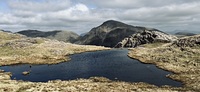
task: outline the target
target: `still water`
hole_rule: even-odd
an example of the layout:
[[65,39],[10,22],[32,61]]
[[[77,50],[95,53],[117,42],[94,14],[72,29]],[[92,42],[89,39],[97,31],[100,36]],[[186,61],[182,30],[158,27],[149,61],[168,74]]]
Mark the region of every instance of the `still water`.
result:
[[[159,86],[163,85],[180,86],[181,86],[181,83],[170,79],[165,77],[167,74],[171,74],[172,73],[158,68],[154,65],[150,64],[145,64],[141,63],[137,60],[132,59],[127,56],[128,50],[126,49],[113,49],[111,50],[100,51],[92,52],[87,52],[79,54],[72,55],[70,56],[71,60],[66,62],[57,64],[55,65],[31,65],[31,68],[29,64],[18,65],[6,66],[0,67],[0,69],[10,72],[12,72],[12,79],[29,81],[36,82],[46,82],[50,80],[54,80],[58,79],[63,80],[71,80],[79,78],[87,78],[96,76],[101,77],[105,77],[113,80],[131,82],[145,82]],[[24,76],[21,72],[28,71],[30,70],[32,72],[28,75]]]

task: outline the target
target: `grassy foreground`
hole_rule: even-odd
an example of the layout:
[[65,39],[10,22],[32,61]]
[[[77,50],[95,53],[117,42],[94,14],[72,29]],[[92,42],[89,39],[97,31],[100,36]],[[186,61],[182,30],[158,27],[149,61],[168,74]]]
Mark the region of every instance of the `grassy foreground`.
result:
[[186,91],[186,89],[184,88],[174,88],[167,86],[159,87],[145,83],[139,82],[141,83],[132,83],[116,81],[112,81],[108,79],[101,77],[92,77],[88,79],[81,79],[66,81],[57,80],[45,82],[30,82],[11,80],[10,77],[10,73],[1,71],[0,74],[0,92],[142,92],[174,92],[181,91],[179,92]]
[[[183,82],[184,86],[185,89],[195,91],[199,91],[200,89],[200,46],[195,43],[194,43],[191,41],[182,39],[180,40],[184,42],[178,42],[179,45],[177,47],[177,43],[172,43],[165,44],[161,43],[147,44],[141,47],[136,48],[132,49],[131,50],[128,55],[129,56],[137,59],[144,63],[151,63],[157,65],[157,67],[170,71],[174,72],[175,74],[167,76],[175,80],[177,80]],[[200,36],[198,36],[199,38],[195,41],[199,41]],[[188,44],[192,42],[192,46]]]

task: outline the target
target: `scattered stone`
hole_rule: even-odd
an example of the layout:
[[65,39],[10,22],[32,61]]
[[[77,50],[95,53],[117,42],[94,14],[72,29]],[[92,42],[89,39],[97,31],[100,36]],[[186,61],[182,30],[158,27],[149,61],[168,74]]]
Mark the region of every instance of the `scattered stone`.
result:
[[4,70],[0,70],[0,73],[5,72]]
[[23,75],[27,75],[30,74],[31,71],[26,71],[22,72]]

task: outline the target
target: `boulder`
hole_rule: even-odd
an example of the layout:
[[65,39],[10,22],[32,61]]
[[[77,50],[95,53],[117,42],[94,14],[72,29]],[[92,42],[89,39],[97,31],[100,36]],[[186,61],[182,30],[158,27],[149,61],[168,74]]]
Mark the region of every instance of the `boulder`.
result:
[[23,75],[27,75],[30,74],[30,71],[26,71],[22,72]]

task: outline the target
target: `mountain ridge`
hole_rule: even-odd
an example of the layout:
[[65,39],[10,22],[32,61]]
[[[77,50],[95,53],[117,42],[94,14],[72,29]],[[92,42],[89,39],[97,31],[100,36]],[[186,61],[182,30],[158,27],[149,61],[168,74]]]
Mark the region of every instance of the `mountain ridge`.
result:
[[76,41],[76,40],[79,36],[79,35],[73,32],[69,31],[58,30],[50,31],[45,32],[37,30],[24,30],[17,32],[17,33],[28,36],[29,37],[45,37],[43,38],[53,39],[61,41],[68,42],[72,43]]

